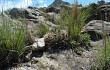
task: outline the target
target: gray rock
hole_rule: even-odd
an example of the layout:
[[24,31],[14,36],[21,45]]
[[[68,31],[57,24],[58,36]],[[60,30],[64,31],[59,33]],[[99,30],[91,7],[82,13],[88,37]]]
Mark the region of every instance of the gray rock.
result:
[[51,12],[47,13],[49,15],[47,16],[49,20],[50,21],[54,23],[56,23],[59,19],[60,21],[60,14],[56,14],[55,12]]
[[[108,22],[100,20],[93,20],[91,21],[86,25],[84,27],[82,31],[82,33],[89,33],[91,38],[91,40],[96,41],[102,39],[102,36],[105,31],[106,34],[110,35],[110,22]],[[103,29],[102,23],[104,26],[104,27]],[[103,31],[104,29],[104,32]]]
[[19,18],[20,17],[25,18],[29,13],[30,12],[22,8],[13,8],[9,13],[11,16],[11,18]]
[[33,19],[37,19],[36,15],[37,16],[41,15],[40,14],[37,10],[36,12],[36,9],[32,9],[26,8],[28,9],[20,8],[13,8],[9,13],[11,16],[11,18],[24,18]]
[[31,58],[32,52],[31,52],[27,54],[25,58],[26,58],[26,61],[29,61]]
[[9,70],[14,70],[14,69],[18,70],[21,69],[21,70],[25,69],[29,70],[27,69],[32,70],[36,70],[34,69],[39,70],[91,70],[92,62],[93,62],[93,58],[91,57],[94,57],[90,54],[92,54],[94,50],[88,51],[84,50],[86,51],[84,51],[82,56],[75,55],[71,55],[74,53],[70,52],[70,50],[66,50],[59,53],[55,53],[51,54],[47,53],[49,52],[43,53],[44,54],[40,57],[32,57],[32,60],[31,61],[27,63],[24,63],[20,66],[22,67],[18,67],[14,68],[14,67],[11,69]]
[[52,7],[50,7],[46,9],[47,14],[49,12],[54,12],[58,14],[60,13],[60,8]]

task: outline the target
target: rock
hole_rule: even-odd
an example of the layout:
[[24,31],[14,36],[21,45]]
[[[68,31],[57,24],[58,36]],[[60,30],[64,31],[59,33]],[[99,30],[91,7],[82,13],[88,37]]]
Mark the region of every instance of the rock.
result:
[[46,9],[46,13],[50,12],[54,12],[58,14],[60,13],[60,8],[50,7]]
[[39,23],[39,21],[35,19],[30,19],[28,20],[36,24],[37,23]]
[[62,0],[56,0],[50,5],[48,6],[51,7],[58,7],[62,5],[69,5],[71,4]]
[[53,28],[58,26],[49,21],[46,21],[46,24],[51,27]]
[[45,17],[43,16],[39,16],[38,19],[39,23],[45,23]]
[[91,55],[94,50],[88,51],[85,50],[82,56],[76,55],[73,53],[72,54],[72,49],[70,53],[70,50],[63,50],[65,51],[61,51],[58,53],[53,53],[49,54],[48,51],[44,52],[42,56],[40,57],[33,56],[31,61],[26,63],[21,64],[20,68],[18,65],[18,67],[14,67],[8,70],[20,70],[18,69],[24,70],[22,69],[31,70],[74,70],[72,69],[77,70],[91,70],[91,66],[93,62],[94,61],[92,57],[94,56]]
[[28,8],[31,9],[36,9],[36,7],[29,6]]
[[39,47],[44,47],[45,45],[44,38],[42,38],[38,39],[38,43],[37,41]]
[[37,19],[37,17],[35,17],[40,15],[39,11],[34,8],[26,8],[28,9],[20,8],[13,8],[9,13],[11,16],[11,18],[24,18],[33,19]]
[[[101,40],[93,42],[95,41],[91,41],[90,44],[92,47],[98,47],[96,46],[101,47],[105,46],[103,44],[103,39]],[[94,50],[96,50],[95,48]]]
[[31,58],[32,52],[31,52],[27,54],[26,57],[26,61],[29,61]]
[[32,46],[34,49],[40,49],[44,47],[45,45],[45,43],[44,38],[38,38],[40,39],[36,39]]
[[37,19],[37,17],[36,16],[32,14],[28,14],[26,18],[31,19]]
[[25,18],[29,13],[30,12],[22,8],[13,8],[9,13],[11,16],[11,18],[19,18],[20,17]]
[[35,44],[34,42],[32,46],[37,49],[38,47],[38,45],[36,41]]
[[102,26],[103,28],[102,23],[104,24],[104,30],[106,34],[110,35],[110,22],[108,22],[100,20],[93,20],[91,21],[86,25],[84,27],[82,31],[82,33],[89,33],[92,41],[97,41],[101,39],[102,39],[103,32],[102,28],[103,30]]
[[[54,67],[54,69],[58,68],[58,62],[55,61],[47,58],[46,56],[42,56],[41,58],[37,58],[33,57],[32,60],[37,61],[39,61],[37,62],[41,65],[39,66],[47,67],[52,67],[50,66]],[[51,68],[49,68],[49,69],[50,69]]]
[[55,12],[51,12],[47,13],[49,15],[47,16],[49,21],[53,23],[56,23],[59,19],[60,21],[60,14],[56,14]]

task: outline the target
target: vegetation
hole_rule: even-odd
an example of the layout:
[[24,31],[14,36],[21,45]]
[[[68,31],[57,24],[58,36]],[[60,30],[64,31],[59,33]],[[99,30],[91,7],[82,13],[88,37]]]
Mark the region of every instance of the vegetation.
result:
[[38,31],[36,33],[39,37],[43,37],[43,35],[45,35],[48,31],[49,33],[49,27],[46,25],[43,24],[39,25]]
[[71,44],[72,48],[76,48],[82,46],[80,47],[84,46],[82,47],[86,46],[84,47],[89,48],[87,47],[91,45],[89,45],[90,40],[90,36],[87,34],[83,34],[82,35],[81,30],[84,26],[86,21],[89,16],[88,10],[85,10],[81,11],[78,7],[77,0],[76,1],[73,8],[72,12],[72,16],[71,14],[69,18],[68,29],[68,34],[70,42],[70,46]]
[[[94,70],[109,70],[110,68],[110,42],[108,37],[106,37],[106,43],[104,47],[99,46],[99,50],[96,56],[96,61],[93,65]],[[106,50],[105,48],[106,46]]]
[[[44,36],[45,38],[46,45],[53,48],[53,47],[58,48],[63,48],[61,47],[69,48],[73,49],[74,52],[78,53],[83,50],[81,49],[84,48],[88,49],[90,45],[90,35],[86,33],[84,34],[81,33],[82,28],[84,27],[85,23],[91,20],[100,19],[100,13],[99,15],[100,10],[97,8],[101,5],[105,3],[103,0],[101,1],[103,2],[98,2],[98,4],[92,3],[90,4],[86,7],[82,7],[82,5],[78,5],[77,2],[77,0],[75,0],[75,3],[73,8],[68,9],[68,11],[62,13],[61,15],[61,19],[57,21],[51,16],[46,14],[47,18],[45,19],[59,25],[54,28],[53,26],[53,31],[50,30],[48,25],[44,24],[39,25],[39,27],[36,33],[39,37],[43,37]],[[33,43],[35,40],[35,38],[30,37],[32,36],[31,33],[27,33],[26,27],[24,24],[22,24],[26,22],[21,21],[22,23],[21,23],[14,24],[11,20],[7,20],[3,18],[3,20],[0,24],[0,67],[7,65],[13,65],[14,63],[23,62],[23,61],[25,58],[26,53],[27,50],[26,45],[28,45],[33,44]],[[104,47],[100,47],[100,49],[97,55],[96,56],[96,61],[93,66],[93,69],[96,70],[108,70],[110,66],[110,46],[109,39],[107,36],[106,39]],[[39,8],[39,10],[41,10],[45,12],[45,8]],[[10,9],[4,12],[7,14],[9,14]],[[48,41],[46,37],[43,35],[48,34]],[[30,44],[27,43],[28,40],[30,40]],[[60,0],[60,2],[62,2],[64,1]],[[58,4],[56,3],[55,3],[56,5]],[[68,2],[67,5],[69,5]],[[55,0],[57,1],[59,0]],[[66,3],[65,1],[64,3]],[[82,8],[79,8],[80,7]]]
[[86,22],[88,22],[92,20],[99,20],[100,19],[101,20],[99,16],[100,16],[100,15],[99,11],[100,12],[99,8],[99,4],[93,3],[89,4],[87,7],[83,7],[82,10],[88,10],[89,16],[86,20]]
[[1,67],[7,65],[5,66],[9,65],[13,65],[14,63],[21,62],[24,60],[24,55],[26,50],[25,45],[26,47],[26,31],[25,27],[22,23],[18,23],[17,26],[13,26],[15,25],[12,21],[7,19],[8,20],[3,20],[0,26],[0,69]]
[[[65,45],[66,49],[68,45],[69,48],[76,49],[80,49],[82,47],[87,49],[90,45],[89,42],[90,44],[90,36],[87,34],[82,34],[81,31],[82,28],[85,24],[85,22],[89,15],[88,10],[86,10],[80,11],[82,10],[78,8],[77,2],[76,1],[74,8],[73,6],[72,12],[68,11],[67,12],[62,14],[61,17],[60,22],[59,20],[57,24],[60,26],[55,29],[57,31],[53,32],[55,33],[55,40],[51,41],[47,41],[51,43],[52,44],[48,44],[54,47],[64,47]],[[81,51],[79,50],[73,50],[76,52]],[[64,31],[66,32],[63,32]]]

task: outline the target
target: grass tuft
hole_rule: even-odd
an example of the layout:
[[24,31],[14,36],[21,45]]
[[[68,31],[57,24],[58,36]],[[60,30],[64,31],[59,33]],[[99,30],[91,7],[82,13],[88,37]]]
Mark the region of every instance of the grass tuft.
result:
[[24,55],[26,48],[25,49],[26,43],[25,44],[26,40],[27,35],[26,37],[26,31],[25,26],[21,23],[14,23],[10,20],[6,19],[8,20],[4,20],[3,18],[3,20],[0,24],[0,65],[1,67],[7,65],[5,66],[9,65],[13,65],[13,64],[18,62],[22,62],[24,58]]

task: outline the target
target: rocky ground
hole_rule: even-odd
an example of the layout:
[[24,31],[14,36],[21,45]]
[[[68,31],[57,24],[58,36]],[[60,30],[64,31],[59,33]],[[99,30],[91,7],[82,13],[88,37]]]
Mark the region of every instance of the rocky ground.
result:
[[[103,45],[102,37],[101,37],[103,33],[102,30],[102,23],[106,26],[105,30],[107,34],[110,34],[110,23],[108,22],[103,21],[103,22],[101,20],[92,20],[86,25],[82,31],[82,33],[89,33],[91,37],[91,43],[90,43],[92,47],[89,48],[89,50],[85,50],[79,55],[73,52],[72,49],[62,48],[52,49],[41,49],[41,51],[38,46],[41,46],[40,48],[42,48],[46,45],[45,44],[43,37],[42,40],[38,41],[39,39],[37,41],[35,40],[33,44],[32,44],[34,47],[35,48],[40,50],[35,50],[32,52],[28,54],[30,55],[26,58],[32,59],[29,62],[21,63],[14,67],[9,67],[8,70],[92,70],[92,64],[94,63],[95,59],[96,52],[98,52],[98,46],[103,46],[102,43]],[[33,7],[29,7],[25,9],[21,8],[14,8],[10,11],[8,16],[4,14],[1,14],[13,21],[13,23],[19,22],[18,21],[18,19],[19,17],[25,20],[27,24],[26,24],[30,33],[32,33],[32,36],[34,36],[34,34],[39,26],[41,24],[45,25],[45,24],[49,26],[50,30],[51,29],[58,26],[55,24],[54,23],[56,20],[60,18],[59,13],[60,12],[59,9],[55,8],[47,8],[48,12],[45,13],[41,11],[37,8]],[[51,12],[48,10],[53,10],[51,9],[55,9]],[[1,16],[0,19],[0,23],[2,19],[2,17]],[[21,13],[23,14],[25,15],[21,15]],[[31,58],[30,56],[31,53]],[[55,0],[57,1],[59,0]],[[98,36],[98,40],[97,38]],[[43,47],[42,46],[43,45]]]
[[84,50],[82,53],[82,55],[78,55],[74,53],[73,53],[71,49],[61,49],[63,50],[59,49],[54,50],[56,49],[51,50],[53,49],[49,50],[49,49],[44,52],[42,51],[35,51],[34,53],[34,57],[33,55],[32,60],[26,63],[19,64],[18,66],[14,67],[8,68],[8,70],[91,70],[92,63],[93,63],[95,59],[94,56],[94,52],[97,52],[98,50],[96,46],[98,46],[99,42],[101,45],[102,41],[102,40],[95,42],[91,42],[91,44],[93,47],[88,50]]

